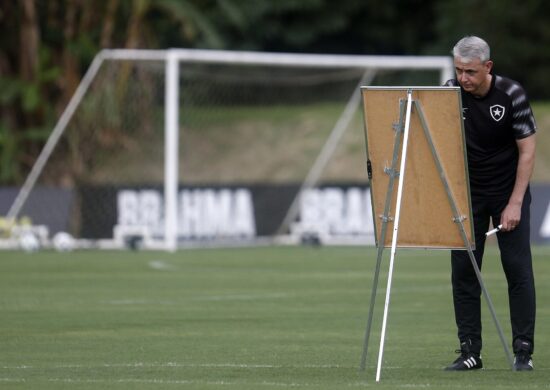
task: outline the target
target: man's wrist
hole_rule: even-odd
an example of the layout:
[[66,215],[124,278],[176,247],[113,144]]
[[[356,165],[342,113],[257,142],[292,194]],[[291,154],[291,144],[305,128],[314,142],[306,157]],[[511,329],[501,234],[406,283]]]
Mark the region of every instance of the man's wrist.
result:
[[510,198],[508,204],[508,205],[513,206],[521,207],[523,199],[518,199]]

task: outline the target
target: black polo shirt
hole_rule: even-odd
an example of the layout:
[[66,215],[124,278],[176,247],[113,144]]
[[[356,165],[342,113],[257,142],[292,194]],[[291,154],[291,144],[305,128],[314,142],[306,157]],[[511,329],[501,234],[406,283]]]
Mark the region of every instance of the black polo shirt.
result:
[[[536,123],[526,93],[520,84],[510,79],[493,74],[489,93],[480,99],[461,89],[463,112],[467,149],[469,177],[472,197],[481,197],[499,199],[507,199],[511,195],[515,182],[518,160],[518,149],[516,140],[528,137],[536,132]],[[445,86],[459,86],[457,79],[448,80]]]

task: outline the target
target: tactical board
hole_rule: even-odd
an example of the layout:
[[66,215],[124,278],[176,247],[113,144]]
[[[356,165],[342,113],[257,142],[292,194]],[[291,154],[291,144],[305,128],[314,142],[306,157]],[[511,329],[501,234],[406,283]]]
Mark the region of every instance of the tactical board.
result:
[[[366,147],[376,243],[380,245],[385,206],[388,193],[396,137],[400,137],[397,150],[395,170],[399,171],[402,152],[407,94],[411,89],[413,102],[410,120],[409,135],[397,243],[397,247],[452,249],[468,249],[454,214],[448,192],[454,200],[459,216],[462,221],[470,247],[474,248],[474,231],[472,217],[460,89],[455,87],[361,87],[364,115]],[[384,246],[391,247],[398,188],[399,173],[394,176],[391,194],[391,200]],[[442,172],[438,170],[433,151],[438,155]],[[433,143],[432,148],[425,133],[427,127]],[[448,191],[441,177],[447,178]]]

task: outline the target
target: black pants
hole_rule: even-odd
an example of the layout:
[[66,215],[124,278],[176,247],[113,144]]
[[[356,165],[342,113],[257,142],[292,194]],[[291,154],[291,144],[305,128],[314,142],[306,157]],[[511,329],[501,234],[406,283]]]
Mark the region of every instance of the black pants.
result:
[[[524,198],[520,223],[512,232],[497,232],[498,245],[500,250],[502,266],[507,280],[513,342],[517,339],[527,341],[534,345],[534,337],[536,302],[530,243],[530,210],[531,196],[528,188]],[[481,302],[481,289],[467,251],[452,251],[451,256],[453,296],[456,322],[458,329],[458,337],[460,341],[471,340],[473,350],[479,353],[482,347]],[[478,265],[481,270],[487,229],[491,218],[494,226],[500,225],[500,215],[507,204],[508,200],[492,200],[472,198],[472,203],[476,245],[474,253]]]

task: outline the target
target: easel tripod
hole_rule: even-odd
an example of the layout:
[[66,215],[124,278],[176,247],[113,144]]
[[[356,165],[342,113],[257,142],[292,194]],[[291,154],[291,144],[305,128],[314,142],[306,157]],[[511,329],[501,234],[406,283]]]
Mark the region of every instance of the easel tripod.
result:
[[[363,349],[360,366],[361,371],[365,370],[376,296],[382,256],[385,244],[388,224],[392,219],[390,212],[395,182],[395,178],[399,176],[395,214],[393,218],[393,230],[389,269],[379,350],[376,377],[376,382],[380,380],[382,361],[384,349],[385,337],[389,307],[394,264],[397,246],[404,182],[407,160],[407,153],[413,108],[419,119],[438,173],[446,193],[447,198],[453,214],[452,219],[459,231],[464,247],[468,252],[473,267],[497,330],[507,358],[513,370],[513,359],[504,337],[502,329],[496,316],[493,304],[484,283],[472,249],[472,245],[468,237],[464,224],[465,216],[460,214],[439,155],[435,146],[420,100],[413,100],[413,90],[408,88],[406,102],[401,98],[399,110],[400,114],[399,123],[394,126],[395,134],[391,167],[384,170],[389,177],[389,181],[386,196],[383,215],[381,215],[381,227],[378,245],[377,258],[372,289],[368,319],[365,333]],[[400,153],[401,137],[403,144],[399,172],[396,169]]]

